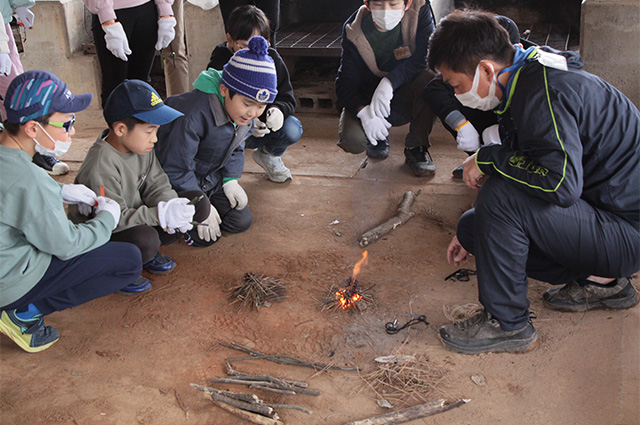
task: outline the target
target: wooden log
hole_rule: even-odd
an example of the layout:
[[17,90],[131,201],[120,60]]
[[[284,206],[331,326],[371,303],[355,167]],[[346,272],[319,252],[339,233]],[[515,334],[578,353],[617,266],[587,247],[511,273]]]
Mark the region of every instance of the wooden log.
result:
[[191,386],[196,389],[202,391],[206,393],[217,393],[234,399],[243,401],[251,403],[261,403],[261,400],[257,396],[253,394],[243,393],[236,393],[228,391],[220,390],[213,388],[199,385],[191,383]]
[[453,403],[446,405],[446,400],[440,399],[435,401],[385,414],[376,416],[366,419],[346,423],[342,425],[385,425],[398,424],[433,415],[452,409],[468,402],[467,400],[459,400]]
[[235,399],[213,392],[208,394],[211,396],[212,400],[224,403],[231,406],[250,412],[256,413],[261,415],[275,420],[279,419],[277,414],[273,408],[264,405],[259,403],[251,402],[247,402]]
[[397,214],[382,224],[366,232],[360,237],[358,242],[361,247],[364,247],[371,243],[376,241],[389,233],[399,226],[410,220],[415,214],[414,212],[410,211],[411,206],[417,196],[420,194],[421,190],[414,192],[409,191],[405,193],[397,209]]
[[241,418],[256,424],[261,425],[285,425],[282,421],[276,419],[272,419],[255,413],[249,412],[216,400],[211,400],[214,404],[231,413]]

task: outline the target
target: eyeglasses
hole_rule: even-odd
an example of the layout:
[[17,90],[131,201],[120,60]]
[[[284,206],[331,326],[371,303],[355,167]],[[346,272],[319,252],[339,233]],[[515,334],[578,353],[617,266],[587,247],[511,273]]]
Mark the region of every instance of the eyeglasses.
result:
[[48,122],[50,121],[45,122],[45,123],[53,126],[59,128],[63,128],[65,129],[67,133],[71,131],[76,120],[76,116],[74,113],[72,117],[68,122],[61,123],[57,122]]

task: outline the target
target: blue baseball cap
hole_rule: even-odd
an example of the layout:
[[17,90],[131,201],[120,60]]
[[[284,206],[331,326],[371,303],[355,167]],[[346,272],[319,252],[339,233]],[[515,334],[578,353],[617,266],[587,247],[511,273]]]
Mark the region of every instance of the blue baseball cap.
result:
[[130,117],[134,117],[146,123],[157,125],[164,125],[184,115],[182,113],[164,104],[157,92],[147,83],[140,80],[133,79],[124,81],[116,87],[108,97],[103,110],[104,118],[108,124],[123,120]]
[[4,103],[8,122],[18,124],[56,112],[67,113],[75,113],[86,109],[91,102],[93,97],[91,93],[76,95],[72,94],[65,83],[53,74],[42,70],[30,70],[15,77],[10,83],[5,96]]

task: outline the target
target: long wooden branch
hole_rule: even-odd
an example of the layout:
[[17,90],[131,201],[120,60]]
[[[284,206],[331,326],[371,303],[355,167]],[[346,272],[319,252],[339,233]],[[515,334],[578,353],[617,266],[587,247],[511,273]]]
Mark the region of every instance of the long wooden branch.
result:
[[212,400],[214,404],[231,413],[239,417],[256,424],[261,425],[284,425],[284,422],[274,419],[269,418],[255,413],[249,412],[227,404],[223,402]]
[[410,220],[415,214],[414,212],[410,211],[411,206],[415,199],[421,192],[420,189],[415,192],[408,191],[404,195],[397,209],[397,214],[382,224],[366,232],[360,237],[358,242],[361,247],[364,247],[371,243],[376,241],[389,233],[399,226]]
[[398,424],[425,417],[434,415],[454,408],[466,403],[467,403],[467,400],[459,400],[453,403],[447,405],[445,399],[440,399],[435,401],[392,412],[385,414],[372,417],[367,419],[359,420],[343,424],[344,425],[383,425]]

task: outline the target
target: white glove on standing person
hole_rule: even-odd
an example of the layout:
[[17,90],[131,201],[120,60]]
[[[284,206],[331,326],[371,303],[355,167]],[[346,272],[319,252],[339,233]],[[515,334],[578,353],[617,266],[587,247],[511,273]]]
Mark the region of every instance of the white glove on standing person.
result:
[[172,15],[171,17],[163,17],[158,20],[158,35],[157,42],[155,46],[155,50],[161,50],[167,47],[175,37],[175,28],[177,21]]
[[175,198],[168,201],[163,201],[158,203],[158,216],[161,228],[169,234],[173,234],[177,231],[181,233],[185,233],[193,228],[193,224],[191,224],[195,210],[195,205],[188,205],[190,200],[186,198]]
[[92,190],[82,184],[65,184],[62,186],[61,193],[62,197],[65,204],[82,204],[91,206],[95,205],[97,197],[96,193]]
[[10,57],[8,53],[0,53],[0,75],[8,76],[11,72],[12,67],[12,63]]
[[383,140],[387,138],[389,134],[388,130],[392,125],[384,118],[376,116],[371,108],[371,105],[367,105],[356,115],[361,121],[366,137],[373,146],[377,146],[378,140]]
[[499,125],[495,124],[485,129],[482,134],[482,138],[485,146],[495,144],[502,144],[499,131]]
[[266,117],[266,125],[273,133],[281,129],[284,123],[284,114],[279,108],[274,106],[275,107],[271,107],[267,110]]
[[373,94],[370,105],[375,115],[381,118],[389,117],[391,110],[390,104],[393,97],[393,87],[391,82],[386,78],[382,78]]
[[113,228],[114,230],[118,225],[121,214],[121,210],[119,205],[116,201],[112,199],[99,196],[97,199],[98,204],[96,208],[96,214],[102,211],[106,211],[110,213],[113,217],[115,222]]
[[254,121],[254,126],[252,135],[257,138],[259,138],[263,137],[271,131],[267,128],[267,124],[261,121],[257,118],[255,118]]
[[456,128],[457,134],[456,138],[457,144],[457,148],[462,151],[469,152],[474,152],[479,149],[480,145],[480,135],[472,124],[467,120],[460,126]]
[[210,213],[207,219],[197,226],[197,231],[199,238],[207,242],[211,241],[215,241],[221,236],[221,232],[220,228],[221,220],[219,214],[212,204],[210,208]]
[[16,18],[18,24],[22,24],[26,28],[30,29],[33,28],[34,17],[35,17],[34,13],[24,6],[21,6],[14,9],[14,14]]
[[243,209],[247,206],[248,202],[248,198],[245,192],[239,184],[238,181],[234,179],[227,182],[223,184],[223,189],[224,193],[227,197],[230,203],[232,208],[239,210]]
[[128,61],[127,55],[131,54],[132,52],[129,47],[128,39],[121,23],[117,22],[112,24],[102,25],[102,27],[105,32],[106,47],[116,57],[124,61]]

